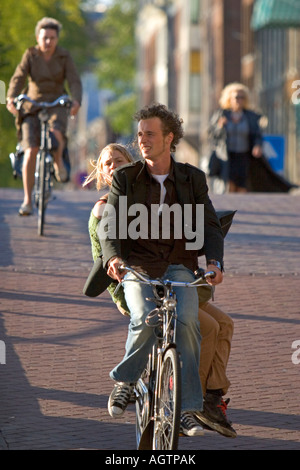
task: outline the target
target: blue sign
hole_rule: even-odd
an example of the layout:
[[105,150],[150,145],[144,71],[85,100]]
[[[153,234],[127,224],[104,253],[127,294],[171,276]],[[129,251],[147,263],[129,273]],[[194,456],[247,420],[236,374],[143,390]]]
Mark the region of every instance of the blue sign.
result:
[[265,156],[268,160],[270,164],[274,171],[278,173],[283,175],[284,171],[285,144],[285,140],[284,136],[272,135],[263,135],[263,152]]

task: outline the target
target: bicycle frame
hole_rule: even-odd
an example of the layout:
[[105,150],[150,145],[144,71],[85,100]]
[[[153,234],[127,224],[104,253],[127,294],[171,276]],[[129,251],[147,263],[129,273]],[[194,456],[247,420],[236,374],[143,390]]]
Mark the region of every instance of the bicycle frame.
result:
[[49,133],[48,122],[49,116],[46,109],[44,109],[39,113],[39,117],[41,124],[41,142],[39,151],[37,155],[35,175],[34,196],[35,203],[39,213],[38,222],[38,234],[43,236],[44,230],[44,220],[46,207],[51,195],[53,184],[52,178],[53,172],[53,158],[50,152],[48,143],[50,138]]
[[38,235],[44,235],[44,223],[46,207],[51,195],[53,185],[52,176],[54,174],[53,167],[53,158],[49,143],[50,139],[48,122],[49,118],[47,110],[56,106],[61,106],[70,107],[72,102],[68,95],[63,95],[52,102],[38,102],[30,98],[26,94],[21,94],[15,99],[15,103],[17,110],[20,110],[23,102],[28,101],[34,105],[41,109],[38,114],[41,125],[41,132],[40,147],[37,155],[35,173],[34,198],[35,204],[38,209]]
[[[203,280],[216,275],[213,271],[204,274],[198,279],[190,283],[165,280],[152,280],[124,264],[122,268],[134,274],[137,279],[127,279],[121,282],[138,282],[152,286],[155,297],[147,300],[156,302],[157,307],[150,312],[146,319],[146,324],[156,330],[157,340],[153,347],[145,370],[135,386],[136,402],[136,429],[137,449],[142,450],[173,450],[177,449],[179,434],[181,406],[181,382],[179,353],[176,348],[176,334],[177,320],[176,309],[177,301],[173,287],[197,287],[202,284]],[[169,362],[170,377],[166,376],[168,381],[164,384],[165,376],[165,366],[166,358]],[[157,286],[164,288],[163,297],[155,291]]]

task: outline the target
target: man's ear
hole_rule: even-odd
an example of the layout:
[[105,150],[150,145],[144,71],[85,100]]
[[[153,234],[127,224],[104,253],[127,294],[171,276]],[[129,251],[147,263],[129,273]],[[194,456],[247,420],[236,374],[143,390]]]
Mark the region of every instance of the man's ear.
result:
[[174,135],[171,131],[167,136],[167,141],[170,146],[174,138]]

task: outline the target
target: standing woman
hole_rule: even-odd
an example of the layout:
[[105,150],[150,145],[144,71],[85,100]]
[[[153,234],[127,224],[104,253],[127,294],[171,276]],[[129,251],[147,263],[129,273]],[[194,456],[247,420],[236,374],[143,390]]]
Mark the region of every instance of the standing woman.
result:
[[247,192],[247,181],[251,157],[258,158],[262,157],[262,134],[259,125],[260,115],[249,109],[250,108],[249,97],[249,91],[247,87],[240,83],[235,82],[226,86],[223,90],[219,101],[220,109],[213,115],[209,132],[216,147],[221,143],[225,145],[227,155],[226,174],[222,176],[228,183],[228,192]]

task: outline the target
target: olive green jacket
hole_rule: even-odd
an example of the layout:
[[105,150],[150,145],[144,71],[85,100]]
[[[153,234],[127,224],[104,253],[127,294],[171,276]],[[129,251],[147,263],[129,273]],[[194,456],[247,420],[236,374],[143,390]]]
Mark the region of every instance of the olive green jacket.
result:
[[[94,262],[93,268],[97,268],[95,271],[91,271],[92,275],[90,275],[87,281],[83,291],[84,294],[93,297],[99,295],[98,290],[99,288],[102,292],[107,288],[114,302],[117,306],[121,313],[125,315],[129,315],[129,310],[126,303],[124,295],[124,291],[122,287],[118,290],[117,294],[115,294],[115,290],[117,286],[117,282],[113,281],[110,277],[108,277],[105,271],[99,268],[102,266],[101,247],[97,233],[97,227],[99,223],[99,219],[93,214],[93,211],[91,211],[89,219],[88,226],[91,244],[92,255]],[[96,280],[94,285],[91,286],[91,279],[94,272],[101,273],[102,283],[104,280],[104,285],[108,284],[105,289],[101,290],[101,279]]]

